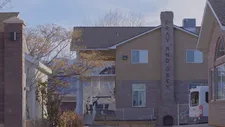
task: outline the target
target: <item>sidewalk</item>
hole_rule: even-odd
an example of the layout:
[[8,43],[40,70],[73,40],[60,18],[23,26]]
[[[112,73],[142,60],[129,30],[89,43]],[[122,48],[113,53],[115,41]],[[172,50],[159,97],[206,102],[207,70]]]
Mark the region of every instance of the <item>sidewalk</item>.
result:
[[181,125],[177,126],[179,125],[175,125],[172,127],[212,127],[214,126],[210,126],[207,124],[197,124],[193,125]]

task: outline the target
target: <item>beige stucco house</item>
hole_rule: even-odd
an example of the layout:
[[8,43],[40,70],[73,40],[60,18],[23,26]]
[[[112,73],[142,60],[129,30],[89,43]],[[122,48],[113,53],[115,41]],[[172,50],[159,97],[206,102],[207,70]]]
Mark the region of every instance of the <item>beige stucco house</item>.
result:
[[196,45],[198,41],[199,33],[199,27],[195,26],[195,19],[183,19],[183,26],[176,26],[173,22],[173,12],[162,12],[160,16],[161,24],[153,27],[75,27],[74,30],[78,29],[82,30],[81,42],[72,41],[71,50],[77,49],[76,46],[82,46],[87,47],[80,50],[80,53],[94,50],[99,51],[106,56],[111,56],[108,61],[115,61],[115,89],[116,111],[116,119],[123,122],[138,121],[140,122],[137,124],[144,124],[147,120],[147,122],[156,120],[157,126],[161,127],[165,125],[177,124],[177,104],[187,104],[188,109],[188,101],[189,89],[194,86],[203,85],[207,85],[208,71],[207,72],[208,60],[207,58],[203,53],[196,49]]
[[225,49],[225,39],[224,41],[225,33],[225,1],[223,0],[207,0],[204,12],[202,23],[202,27],[200,31],[199,40],[198,38],[197,48],[204,53],[206,58],[208,58],[208,67],[207,69],[209,85],[209,124],[217,127],[221,127],[225,126],[225,85],[224,76],[225,68],[224,70],[225,64]]

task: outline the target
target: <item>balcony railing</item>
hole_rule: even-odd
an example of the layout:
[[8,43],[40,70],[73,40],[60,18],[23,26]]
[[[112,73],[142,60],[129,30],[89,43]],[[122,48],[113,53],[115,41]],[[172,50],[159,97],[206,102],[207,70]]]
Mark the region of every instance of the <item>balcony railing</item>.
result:
[[115,75],[115,61],[106,61],[108,62],[104,62],[104,65],[100,67],[93,68],[89,75],[92,76],[111,76]]

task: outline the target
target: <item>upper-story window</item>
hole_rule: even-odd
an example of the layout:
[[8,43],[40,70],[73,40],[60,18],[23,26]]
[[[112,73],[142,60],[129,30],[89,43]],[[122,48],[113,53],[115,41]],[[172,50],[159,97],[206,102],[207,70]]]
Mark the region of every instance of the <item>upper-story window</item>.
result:
[[202,52],[201,52],[198,50],[189,49],[187,50],[186,51],[186,62],[189,63],[203,63],[203,56]]
[[216,58],[218,58],[224,55],[225,55],[225,47],[224,38],[223,37],[219,37],[218,41],[217,42],[216,54]]
[[133,50],[131,51],[132,61],[131,59],[132,63],[133,64],[144,63],[148,63],[148,50]]

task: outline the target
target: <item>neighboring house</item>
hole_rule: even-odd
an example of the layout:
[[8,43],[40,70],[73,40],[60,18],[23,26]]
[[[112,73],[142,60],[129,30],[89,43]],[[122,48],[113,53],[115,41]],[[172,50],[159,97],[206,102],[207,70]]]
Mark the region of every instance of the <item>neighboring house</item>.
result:
[[76,42],[72,39],[71,50],[77,49],[76,46],[86,47],[85,49],[81,49],[79,53],[88,52],[92,50],[100,51],[103,56],[110,56],[111,59],[105,62],[115,62],[115,72],[114,82],[116,82],[115,86],[116,116],[118,121],[149,121],[153,119],[157,119],[157,126],[176,124],[177,120],[177,103],[182,104],[186,104],[188,108],[189,89],[194,86],[201,85],[207,85],[207,77],[208,79],[207,71],[208,59],[200,51],[196,50],[196,45],[200,28],[195,26],[195,19],[184,19],[182,28],[173,24],[173,12],[161,12],[161,25],[153,27],[75,27],[74,30],[78,29],[82,30],[82,36],[81,38],[82,42]]
[[26,112],[25,108],[26,102],[25,100],[26,96],[25,87],[26,83],[25,78],[25,60],[24,55],[25,51],[24,34],[24,21],[19,18],[19,12],[0,12],[0,127],[24,127],[25,122],[26,118]]
[[207,2],[205,8],[202,22],[202,26],[197,45],[197,48],[207,55],[204,57],[208,57],[208,67],[206,70],[209,75],[209,109],[209,125],[215,126],[217,127],[221,127],[225,126],[225,79],[224,81],[225,75],[225,7],[225,1],[223,0],[207,0]]
[[[83,91],[84,95],[83,97],[84,107],[92,105],[93,102],[99,98],[98,101],[99,112],[98,113],[106,107],[108,106],[108,110],[112,110],[115,111],[114,87],[115,85],[115,68],[112,66],[116,64],[114,62],[110,62],[101,67],[95,68],[91,71],[92,72],[85,75],[88,77],[90,77],[85,80],[80,82],[83,86]],[[76,107],[76,99],[77,89],[76,85],[77,81],[75,77],[73,76],[69,77],[61,77],[57,78],[67,83],[68,83],[68,87],[66,87],[61,90],[63,98],[62,97],[62,102],[61,107],[63,111],[70,110],[74,111]],[[64,61],[69,64],[64,64],[70,66],[71,64],[75,64],[75,60],[64,60]],[[86,108],[83,108],[84,112],[86,112]],[[105,97],[108,96],[108,98],[102,98],[100,97]]]
[[[48,74],[49,76],[52,72],[52,70],[41,62],[33,57],[27,54],[25,54],[25,64],[26,82],[26,86],[27,90],[26,95],[26,111],[27,119],[36,120],[43,118],[46,118],[47,108],[46,110],[46,105],[42,105],[41,102],[42,98],[41,97],[41,92],[39,93],[37,93],[37,89],[39,81],[40,82],[47,82],[48,80]],[[39,94],[38,96],[36,95]]]

